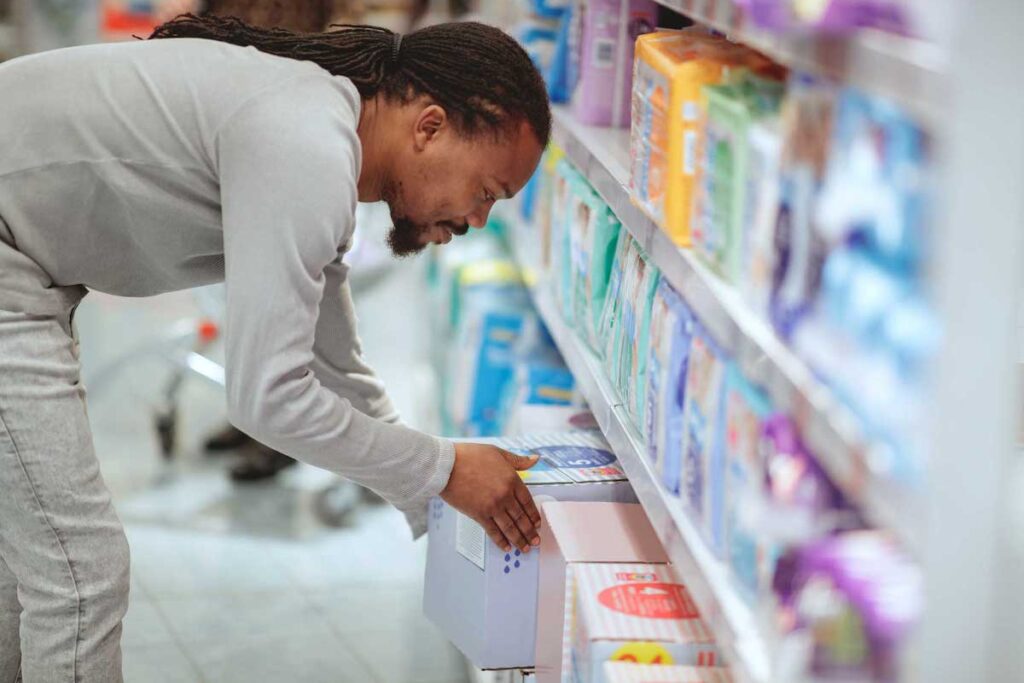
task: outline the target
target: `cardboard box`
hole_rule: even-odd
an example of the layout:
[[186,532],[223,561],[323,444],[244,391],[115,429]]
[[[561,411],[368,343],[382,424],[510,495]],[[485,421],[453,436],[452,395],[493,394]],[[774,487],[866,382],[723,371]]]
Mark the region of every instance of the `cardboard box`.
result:
[[[516,550],[506,553],[493,543],[477,523],[452,508],[438,498],[430,504],[429,539],[424,600],[425,614],[474,665],[482,669],[528,668],[534,665],[539,559],[537,550],[524,554]],[[546,500],[635,502],[636,498],[625,475],[599,431],[583,431],[492,440],[488,442],[522,454],[538,453],[542,461],[531,470],[520,473],[539,506]]]
[[543,526],[541,530],[540,577],[537,617],[538,624],[536,666],[538,683],[567,683],[572,680],[571,652],[574,633],[574,596],[573,567],[582,562],[634,563],[667,563],[668,559],[641,506],[626,504],[548,502],[542,505]]
[[607,683],[732,683],[732,679],[728,669],[719,667],[695,667],[644,665],[625,662],[605,662],[604,667],[604,672]]
[[607,683],[603,667],[605,662],[626,660],[661,665],[714,665],[721,661],[712,634],[700,616],[685,586],[677,582],[666,565],[580,563],[573,566],[575,585],[575,630],[573,652],[573,669],[576,680],[592,683]]

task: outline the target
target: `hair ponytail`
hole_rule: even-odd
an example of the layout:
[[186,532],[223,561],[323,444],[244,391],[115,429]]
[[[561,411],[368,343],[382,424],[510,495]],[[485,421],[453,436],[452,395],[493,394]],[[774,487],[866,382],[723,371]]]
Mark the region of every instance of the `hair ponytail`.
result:
[[425,94],[445,109],[459,127],[469,134],[506,131],[509,123],[526,120],[542,146],[548,142],[551,124],[549,105],[543,80],[527,54],[512,38],[499,29],[475,22],[450,23],[428,27],[403,36],[384,28],[358,25],[339,25],[323,33],[297,33],[283,29],[265,29],[253,27],[236,18],[185,14],[158,27],[149,38],[204,38],[257,49],[278,56],[314,62],[332,74],[350,78],[364,100],[381,94],[392,101],[407,102]]

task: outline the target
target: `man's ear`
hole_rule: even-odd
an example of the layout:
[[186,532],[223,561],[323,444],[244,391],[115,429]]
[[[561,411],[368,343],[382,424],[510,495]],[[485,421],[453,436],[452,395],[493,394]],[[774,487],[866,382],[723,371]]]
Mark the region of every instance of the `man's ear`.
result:
[[414,138],[417,151],[422,151],[427,145],[440,137],[447,127],[447,115],[445,109],[436,104],[430,104],[422,109],[416,119],[414,127]]

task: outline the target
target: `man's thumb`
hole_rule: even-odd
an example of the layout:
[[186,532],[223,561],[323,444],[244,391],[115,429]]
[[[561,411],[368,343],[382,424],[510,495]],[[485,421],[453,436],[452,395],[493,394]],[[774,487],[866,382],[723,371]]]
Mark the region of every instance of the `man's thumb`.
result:
[[503,451],[506,460],[517,470],[527,470],[534,466],[539,460],[539,456],[535,454],[528,456],[524,456],[512,453],[507,451]]

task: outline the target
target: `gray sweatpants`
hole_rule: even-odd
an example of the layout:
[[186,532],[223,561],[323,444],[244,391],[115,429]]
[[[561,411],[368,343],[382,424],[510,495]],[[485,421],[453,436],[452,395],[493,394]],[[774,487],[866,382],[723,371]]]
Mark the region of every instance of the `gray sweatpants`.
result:
[[77,343],[72,334],[72,306],[60,315],[34,315],[0,310],[0,683],[13,683],[21,667],[24,683],[116,683],[121,681],[121,622],[127,609],[129,588],[129,551],[123,528],[114,510],[95,455],[80,376]]

